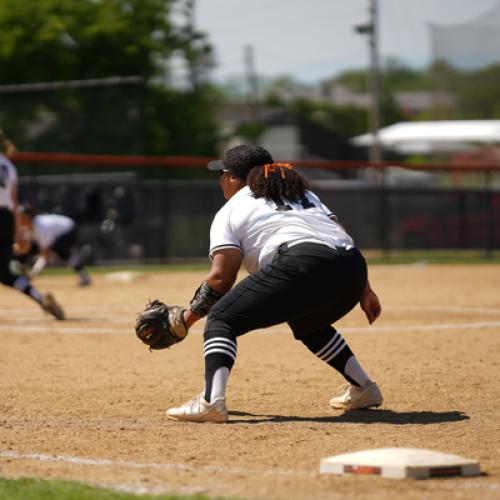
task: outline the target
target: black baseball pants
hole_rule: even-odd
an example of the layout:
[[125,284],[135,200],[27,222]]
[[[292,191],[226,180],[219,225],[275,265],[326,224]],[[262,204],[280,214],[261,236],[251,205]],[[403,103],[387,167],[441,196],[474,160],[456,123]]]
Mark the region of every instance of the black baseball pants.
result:
[[13,256],[13,249],[15,225],[14,213],[6,208],[0,208],[0,282],[11,287],[17,278],[10,270],[9,266]]
[[71,255],[73,248],[77,245],[78,241],[78,232],[76,227],[73,228],[57,237],[51,246],[50,249],[64,261],[68,261]]
[[285,322],[289,324],[295,337],[301,340],[308,335],[330,325],[345,315],[359,302],[367,282],[367,270],[365,261],[361,253],[355,248],[348,250],[330,248],[324,245],[309,243],[303,243],[288,248],[286,244],[281,246],[273,262],[242,280],[213,307],[208,316],[205,331],[205,340],[215,337],[235,338],[247,332]]

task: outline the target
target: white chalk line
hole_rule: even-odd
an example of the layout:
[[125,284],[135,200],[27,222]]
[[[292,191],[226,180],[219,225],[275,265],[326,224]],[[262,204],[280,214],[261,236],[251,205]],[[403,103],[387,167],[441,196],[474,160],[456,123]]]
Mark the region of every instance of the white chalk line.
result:
[[[420,325],[400,325],[382,326],[346,327],[338,329],[345,333],[377,333],[435,331],[458,330],[477,330],[496,329],[500,327],[500,321],[493,321],[489,322],[455,323],[422,324]],[[129,335],[133,328],[133,324],[129,323],[125,326],[121,328],[109,328],[60,326],[60,322],[47,325],[31,326],[9,325],[4,325],[0,324],[0,332],[7,332],[11,334],[27,334],[40,333],[59,334],[96,335],[125,334]],[[272,329],[267,329],[255,330],[267,335],[289,333],[291,331],[287,328],[280,328],[272,327]],[[190,333],[201,334],[203,328],[199,327]]]
[[386,305],[382,304],[383,310],[398,310],[431,311],[449,313],[464,313],[496,315],[500,314],[500,308],[491,308],[467,306],[456,306],[422,305],[411,304],[391,305]]
[[[115,304],[113,305],[79,306],[69,308],[67,312],[68,320],[63,323],[50,320],[48,324],[39,324],[47,319],[43,316],[32,315],[33,310],[29,308],[8,309],[0,308],[0,332],[28,334],[41,333],[68,334],[88,334],[93,335],[130,333],[136,314],[129,312],[138,309],[137,305],[123,304]],[[341,328],[342,332],[349,333],[373,333],[411,331],[423,331],[481,329],[493,329],[500,326],[500,321],[438,323],[410,325],[406,324],[385,326],[377,324],[358,327],[349,327]],[[384,306],[384,310],[396,310],[429,311],[459,313],[472,313],[484,315],[500,315],[500,309],[492,308],[470,307],[400,304]],[[271,330],[259,330],[267,334],[280,333],[289,333],[289,329],[276,327]],[[106,327],[82,326],[76,326],[75,322],[96,323],[106,323]],[[92,316],[88,318],[73,318],[73,326],[71,316],[78,312],[86,312],[91,312]],[[194,333],[200,333],[203,328],[203,321],[195,327]],[[117,315],[115,313],[123,310],[126,316]],[[12,318],[16,313],[20,316]],[[113,315],[107,313],[114,311]]]
[[351,327],[341,328],[342,332],[351,333],[377,333],[390,332],[413,331],[424,331],[447,330],[453,330],[457,329],[461,330],[476,329],[492,329],[500,327],[500,321],[493,321],[489,322],[454,323],[439,323],[433,324],[411,325],[372,326],[374,325],[363,327]]
[[[142,304],[134,303],[136,304],[100,304],[80,306],[72,306],[64,309],[72,313],[87,312],[94,314],[96,311],[103,310],[109,311],[114,310],[124,311],[128,313],[141,311],[144,307],[147,301]],[[8,313],[11,314],[28,314],[41,309],[35,309],[32,307],[16,308],[0,307],[0,314]]]
[[[310,471],[277,468],[267,469],[252,469],[245,467],[211,466],[196,466],[180,463],[142,463],[131,461],[89,458],[67,455],[53,455],[37,453],[19,453],[15,451],[0,451],[0,458],[11,460],[26,460],[39,462],[60,463],[65,463],[84,466],[139,469],[176,471],[177,472],[200,473],[236,475],[245,477],[258,475],[271,476],[289,476],[305,478],[315,478],[317,473]],[[470,479],[466,482],[449,480],[436,483],[425,483],[433,490],[481,490],[496,491],[500,490],[500,483],[495,483],[472,481]],[[170,491],[179,491],[179,487],[164,485],[160,487],[156,486],[150,488],[140,486],[112,484],[107,483],[100,485],[92,482],[93,485],[138,493],[160,493]],[[191,491],[185,491],[186,494],[204,493],[207,489],[190,488]]]
[[[383,304],[383,310],[394,310],[431,311],[447,313],[464,313],[477,314],[500,315],[500,308],[488,307],[462,306],[421,305],[415,304]],[[91,313],[95,315],[97,311],[104,310],[107,312],[113,310],[123,311],[130,314],[136,314],[144,308],[146,301],[144,303],[124,304],[101,304],[78,306],[73,306],[66,308],[68,313],[73,314],[85,312]],[[7,314],[29,314],[38,309],[28,307],[18,308],[0,307],[0,315]]]
[[[68,323],[68,321],[63,323],[59,322],[55,322],[47,325],[29,326],[12,325],[0,324],[0,333],[7,332],[10,334],[57,334],[82,335],[86,334],[93,335],[108,335],[125,334],[130,335],[130,333],[134,331],[134,326],[133,322],[127,321],[122,328],[112,328],[60,326],[62,324]],[[196,334],[202,332],[202,328],[198,326],[189,331]]]
[[135,469],[145,469],[166,470],[182,472],[194,472],[219,473],[231,475],[268,475],[313,477],[314,473],[308,471],[278,468],[266,469],[253,469],[246,467],[216,466],[196,466],[180,463],[142,463],[125,460],[116,460],[97,458],[89,458],[67,455],[53,455],[37,453],[19,453],[15,451],[8,450],[0,451],[0,458],[54,463],[59,462],[70,464],[86,466],[109,467],[117,468],[121,467]]

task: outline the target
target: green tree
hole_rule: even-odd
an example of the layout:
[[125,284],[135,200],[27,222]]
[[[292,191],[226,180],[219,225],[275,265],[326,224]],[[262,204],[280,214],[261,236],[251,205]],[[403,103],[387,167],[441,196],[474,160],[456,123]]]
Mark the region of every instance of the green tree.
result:
[[173,2],[168,0],[0,0],[0,83],[20,83],[105,77],[115,75],[141,75],[147,79],[158,73],[158,59],[169,57],[173,51],[183,49],[184,40],[175,36],[173,26],[167,19]]
[[[0,85],[95,79],[132,75],[141,77],[143,83],[133,86],[23,94],[0,94],[0,121],[20,147],[44,150],[64,150],[100,153],[213,154],[218,130],[213,109],[218,97],[205,82],[204,74],[211,66],[211,47],[205,35],[193,29],[191,12],[193,5],[189,0],[0,0]],[[175,90],[169,85],[172,80],[171,60],[183,60],[191,76],[183,90]],[[173,13],[184,16],[185,22],[172,22]]]
[[458,104],[462,118],[467,119],[500,119],[500,65],[492,65],[492,66],[473,72],[465,74],[462,79],[458,96]]

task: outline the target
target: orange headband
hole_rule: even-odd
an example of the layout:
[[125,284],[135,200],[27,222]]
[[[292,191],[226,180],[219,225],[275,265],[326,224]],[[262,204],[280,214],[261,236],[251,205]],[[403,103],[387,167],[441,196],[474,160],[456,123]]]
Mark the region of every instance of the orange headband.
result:
[[271,163],[273,164],[268,164],[264,165],[264,174],[266,179],[271,171],[271,173],[277,172],[276,171],[278,167],[282,178],[285,179],[285,171],[284,169],[290,170],[294,169],[292,165],[288,163]]

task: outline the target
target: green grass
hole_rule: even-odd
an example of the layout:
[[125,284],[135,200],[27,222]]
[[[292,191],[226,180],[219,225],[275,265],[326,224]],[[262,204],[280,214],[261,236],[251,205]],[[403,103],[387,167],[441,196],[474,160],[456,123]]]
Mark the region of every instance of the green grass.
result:
[[368,264],[373,265],[382,264],[389,265],[393,264],[397,265],[402,264],[469,264],[500,264],[500,251],[496,250],[489,253],[479,250],[393,250],[384,252],[380,250],[368,250],[363,252],[367,260]]
[[[205,259],[205,262],[196,262],[181,264],[131,264],[109,265],[101,265],[87,266],[86,268],[90,274],[103,274],[122,271],[147,272],[165,272],[188,271],[208,271],[210,268],[210,264]],[[42,273],[52,275],[60,275],[71,274],[74,272],[71,268],[63,266],[56,267],[46,267]]]
[[[393,250],[385,252],[381,250],[362,250],[369,265],[429,264],[500,264],[500,250],[495,250],[488,254],[483,250]],[[203,271],[209,272],[210,266],[209,260],[201,257],[199,261],[195,260],[185,263],[145,264],[129,264],[125,263],[118,265],[96,265],[87,267],[90,274],[102,274],[121,271],[152,272]],[[52,275],[64,275],[73,273],[72,268],[60,266],[46,268],[43,274]]]
[[164,494],[154,495],[140,495],[115,491],[108,489],[94,487],[75,482],[68,481],[32,479],[28,478],[18,479],[4,479],[0,478],[0,500],[182,500],[208,500],[208,497],[198,495],[188,496],[168,495]]

